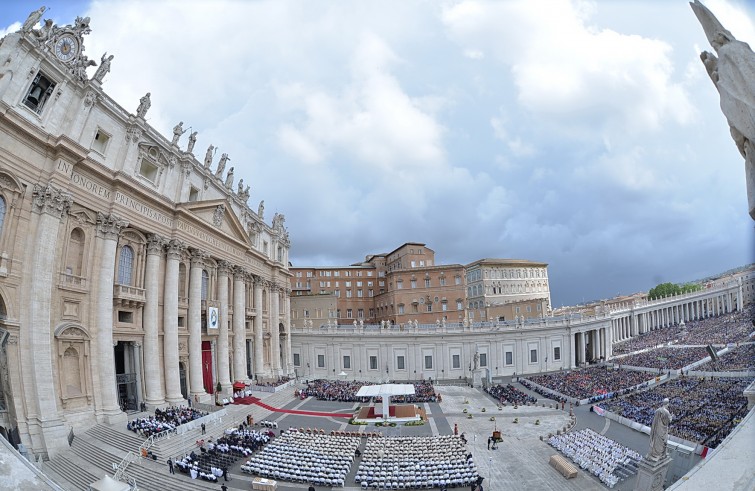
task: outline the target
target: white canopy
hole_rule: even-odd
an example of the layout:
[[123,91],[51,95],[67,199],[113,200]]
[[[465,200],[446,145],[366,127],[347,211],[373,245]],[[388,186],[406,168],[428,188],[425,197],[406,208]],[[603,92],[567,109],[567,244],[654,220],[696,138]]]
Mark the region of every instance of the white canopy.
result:
[[381,385],[374,385],[364,386],[360,388],[356,395],[358,397],[374,397],[378,396],[383,397],[388,397],[402,395],[415,395],[414,384],[383,384]]
[[90,484],[89,488],[93,491],[128,491],[130,488],[129,484],[115,480],[108,475],[106,475],[100,480]]

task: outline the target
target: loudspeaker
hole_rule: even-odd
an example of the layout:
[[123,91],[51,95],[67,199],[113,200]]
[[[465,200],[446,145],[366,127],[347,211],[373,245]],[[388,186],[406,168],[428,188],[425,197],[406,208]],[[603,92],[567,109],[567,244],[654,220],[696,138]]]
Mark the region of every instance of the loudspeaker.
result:
[[706,346],[706,350],[712,361],[717,361],[720,359],[719,358],[714,348],[710,345]]

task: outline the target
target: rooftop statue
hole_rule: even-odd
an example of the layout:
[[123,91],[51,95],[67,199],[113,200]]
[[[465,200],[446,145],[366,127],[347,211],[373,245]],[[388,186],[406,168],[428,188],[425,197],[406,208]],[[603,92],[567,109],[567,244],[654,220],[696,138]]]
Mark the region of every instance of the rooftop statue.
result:
[[188,141],[187,152],[191,154],[196,143],[198,131],[195,131],[190,134]]
[[173,134],[172,145],[177,145],[178,143],[179,138],[184,134],[186,130],[182,127],[183,123],[181,120],[173,129]]
[[148,93],[140,99],[140,102],[136,112],[138,117],[143,119],[151,105],[151,95],[148,91]]
[[222,174],[225,168],[227,161],[230,160],[227,154],[228,153],[223,153],[220,160],[218,164],[218,166],[215,172],[215,177],[220,178],[222,178]]
[[30,13],[27,19],[22,26],[22,31],[27,32],[31,31],[35,27],[36,27],[45,11],[47,7],[43,6],[38,9]]
[[646,458],[653,461],[663,460],[667,455],[667,448],[668,432],[669,426],[672,420],[672,416],[668,410],[669,403],[669,399],[665,398],[661,406],[655,411],[652,423],[650,437],[650,446]]
[[745,172],[750,216],[755,220],[755,54],[747,43],[736,40],[732,34],[724,28],[713,14],[699,0],[695,0],[690,5],[702,26],[709,42],[718,56],[706,51],[699,55],[720,96],[720,107],[728,122],[733,140],[745,160]]
[[104,77],[110,70],[111,63],[114,57],[114,55],[107,56],[107,52],[101,56],[101,62],[94,75],[92,80],[102,83]]
[[210,168],[213,159],[215,147],[211,144],[207,149],[204,161],[204,167],[208,169]]

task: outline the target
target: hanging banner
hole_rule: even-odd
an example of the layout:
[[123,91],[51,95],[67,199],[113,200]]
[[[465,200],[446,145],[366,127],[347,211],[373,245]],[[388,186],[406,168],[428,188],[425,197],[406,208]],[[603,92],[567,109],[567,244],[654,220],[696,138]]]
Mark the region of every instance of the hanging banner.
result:
[[207,317],[208,321],[207,325],[208,329],[218,329],[218,307],[208,307],[208,312]]

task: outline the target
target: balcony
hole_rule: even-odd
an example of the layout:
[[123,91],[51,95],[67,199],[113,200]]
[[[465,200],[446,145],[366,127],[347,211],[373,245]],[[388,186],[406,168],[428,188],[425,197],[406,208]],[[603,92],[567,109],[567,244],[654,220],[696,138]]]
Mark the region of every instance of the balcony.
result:
[[86,277],[78,276],[64,272],[60,273],[59,288],[83,292],[88,290],[88,283]]
[[142,307],[145,302],[145,290],[140,288],[124,285],[116,284],[114,287],[113,297],[117,306],[131,308],[135,308]]

